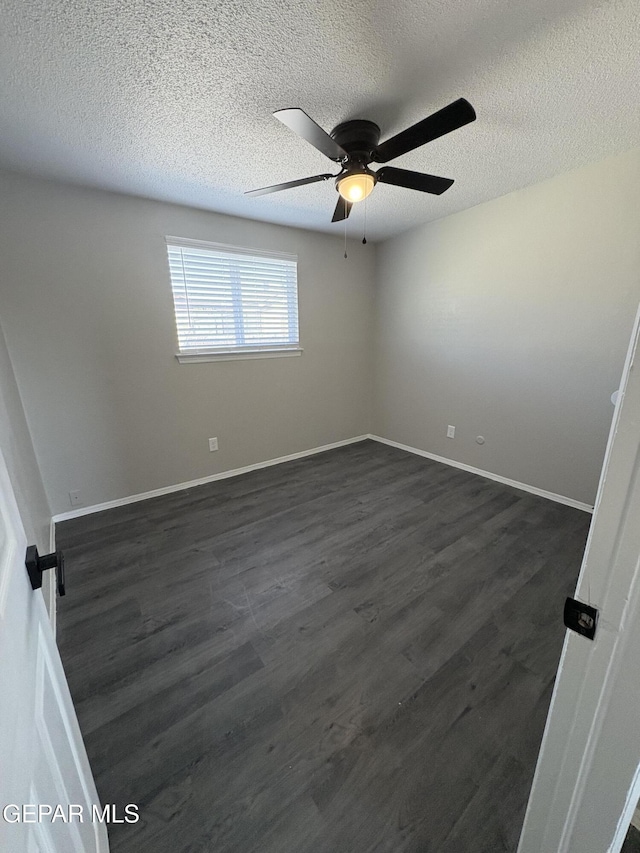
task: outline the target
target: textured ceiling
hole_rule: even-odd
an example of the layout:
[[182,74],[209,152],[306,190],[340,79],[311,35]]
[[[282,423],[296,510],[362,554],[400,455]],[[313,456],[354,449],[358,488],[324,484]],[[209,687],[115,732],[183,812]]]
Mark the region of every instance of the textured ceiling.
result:
[[[400,0],[373,3],[352,0],[79,0],[4,0],[0,6],[0,164],[7,168],[269,221],[343,233],[343,225],[329,223],[337,197],[332,181],[256,198],[243,197],[244,190],[334,170],[334,165],[270,115],[275,109],[300,106],[328,131],[347,118],[368,118],[380,124],[383,140],[462,95],[474,105],[479,120],[394,161],[393,165],[455,178],[455,185],[441,198],[379,184],[367,202],[367,232],[370,239],[380,239],[511,191],[582,164],[640,144],[639,14],[637,0],[601,3],[590,0]],[[355,207],[347,225],[353,236],[363,227],[363,204]]]

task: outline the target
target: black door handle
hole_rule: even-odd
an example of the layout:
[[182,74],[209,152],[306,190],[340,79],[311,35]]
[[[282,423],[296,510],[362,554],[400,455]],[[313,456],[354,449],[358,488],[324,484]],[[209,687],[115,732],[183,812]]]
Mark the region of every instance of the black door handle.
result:
[[65,581],[64,558],[63,552],[59,550],[48,555],[40,556],[35,545],[27,546],[25,563],[29,576],[32,587],[34,590],[42,587],[42,573],[47,570],[57,568],[57,591],[60,596],[65,596]]

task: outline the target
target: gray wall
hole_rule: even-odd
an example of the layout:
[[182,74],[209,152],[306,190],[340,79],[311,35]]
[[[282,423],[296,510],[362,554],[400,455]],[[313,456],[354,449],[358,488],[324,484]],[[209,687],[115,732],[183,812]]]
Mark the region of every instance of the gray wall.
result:
[[[304,450],[370,431],[373,249],[353,242],[345,262],[341,238],[243,220],[186,208],[2,173],[0,177],[0,255],[4,261],[0,288],[0,312],[52,513],[70,510],[68,491],[79,490],[86,506]],[[302,357],[179,365],[176,358],[175,326],[164,242],[165,234],[299,254],[299,298]],[[207,439],[217,435],[221,450],[210,454]]]
[[[420,228],[385,243],[377,249],[377,331],[373,431],[381,436],[588,503],[594,499],[613,410],[609,397],[618,384],[640,294],[640,148],[566,174]],[[448,423],[457,427],[453,441],[445,437]],[[475,444],[477,434],[486,437],[485,445]]]
[[[351,243],[349,261],[342,259],[342,239],[0,172],[0,256],[0,315],[52,513],[70,510],[68,491],[78,490],[87,506],[303,450],[369,432],[588,503],[593,501],[612,411],[609,395],[616,388],[640,292],[639,150],[634,150],[425,226],[374,248]],[[300,358],[181,365],[175,360],[175,331],[164,244],[166,234],[298,253],[299,261],[301,337],[305,352]],[[221,450],[209,454],[207,438],[218,436]],[[39,497],[34,514],[42,531],[43,501]],[[445,439],[446,424],[456,425],[456,439]]]
[[6,346],[4,335],[0,326],[0,447],[7,466],[29,544],[36,544],[41,553],[48,553],[50,520],[51,515],[37,463],[21,400],[16,383],[13,369]]

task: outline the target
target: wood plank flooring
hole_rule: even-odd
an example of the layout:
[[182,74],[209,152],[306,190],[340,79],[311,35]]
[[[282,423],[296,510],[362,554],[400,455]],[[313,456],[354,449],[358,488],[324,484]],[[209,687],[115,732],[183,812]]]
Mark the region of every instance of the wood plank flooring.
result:
[[59,601],[59,644],[102,802],[140,805],[141,822],[110,827],[113,853],[515,853],[564,634],[561,615],[564,598],[574,590],[590,519],[589,515],[378,443],[367,441],[323,454],[61,524],[56,537],[67,558],[67,596]]
[[629,828],[624,844],[621,850],[621,853],[640,853],[640,831],[636,829],[632,824]]

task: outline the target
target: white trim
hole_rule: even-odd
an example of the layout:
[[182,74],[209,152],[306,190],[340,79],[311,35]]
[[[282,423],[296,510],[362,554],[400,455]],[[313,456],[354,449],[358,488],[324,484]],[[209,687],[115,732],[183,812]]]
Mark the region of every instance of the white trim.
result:
[[372,434],[365,434],[358,436],[235,469],[228,470],[211,475],[86,507],[82,507],[52,516],[52,531],[51,549],[55,551],[55,535],[54,524],[114,508],[221,480],[313,455],[369,439],[475,474],[589,513],[594,512],[591,505],[560,495],[440,456]]
[[637,806],[640,793],[640,767],[637,769],[626,800],[625,807],[618,821],[613,840],[607,852],[618,851],[622,848],[631,825],[636,829],[640,828],[637,823],[640,817],[640,811]]
[[288,357],[302,355],[303,349],[299,347],[286,349],[273,349],[233,350],[222,352],[213,352],[207,353],[199,352],[189,353],[188,351],[177,353],[176,358],[181,363],[215,362],[220,361]]
[[51,522],[57,523],[109,509],[191,488],[224,479],[241,475],[249,472],[302,458],[363,441],[371,437],[366,434],[284,456],[235,469],[229,470],[193,480],[106,502],[91,506],[85,507],[54,515]]
[[375,435],[370,434],[367,437],[373,440],[426,458],[461,469],[466,471],[501,483],[518,489],[592,514],[593,506],[586,503],[527,484],[481,469],[410,446]]
[[233,245],[195,239],[170,236],[166,236],[165,239],[167,246],[172,246],[207,250],[236,255],[243,255],[253,257],[261,257],[279,259],[297,263],[298,259],[297,254],[263,249],[259,248],[241,247]]

